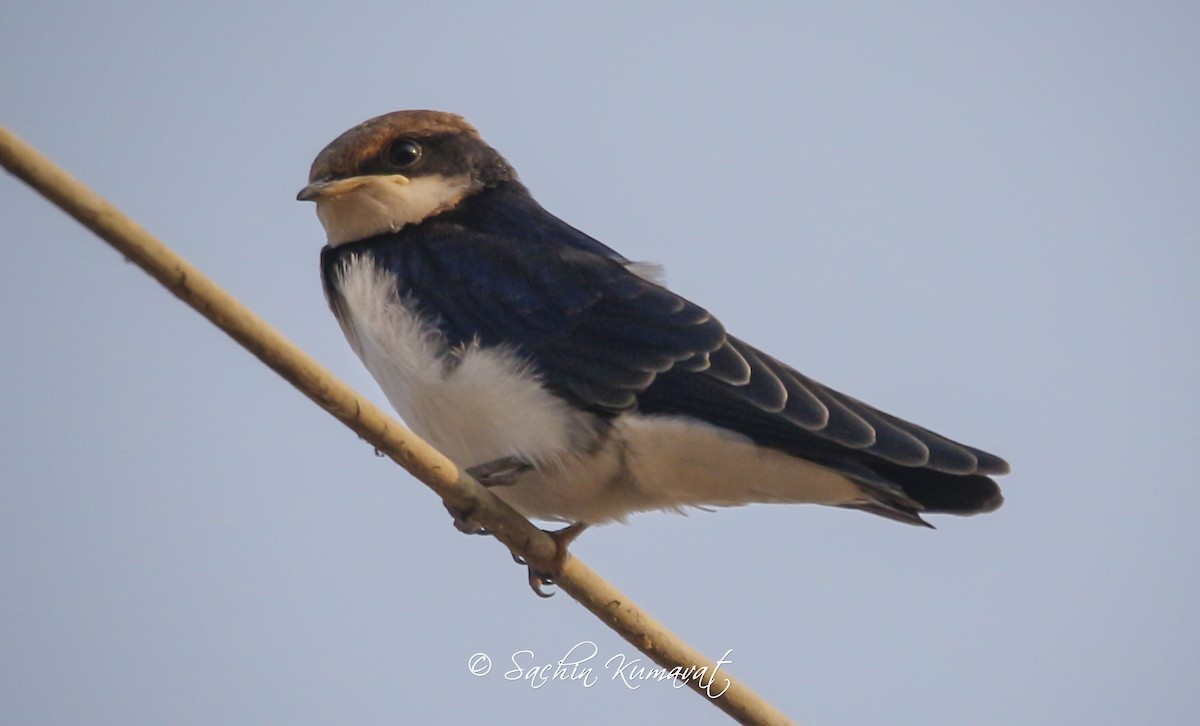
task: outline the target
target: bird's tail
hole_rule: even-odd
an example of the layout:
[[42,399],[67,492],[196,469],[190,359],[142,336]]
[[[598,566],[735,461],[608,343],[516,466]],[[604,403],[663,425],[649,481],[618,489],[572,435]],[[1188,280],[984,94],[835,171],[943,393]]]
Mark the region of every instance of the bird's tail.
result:
[[959,515],[971,515],[990,512],[999,508],[1004,501],[999,487],[990,477],[978,474],[951,474],[924,467],[910,467],[884,462],[873,462],[870,466],[862,465],[862,471],[847,474],[860,485],[871,500],[864,504],[853,504],[849,506],[899,521],[921,526],[931,527],[920,515],[924,513],[943,513]]

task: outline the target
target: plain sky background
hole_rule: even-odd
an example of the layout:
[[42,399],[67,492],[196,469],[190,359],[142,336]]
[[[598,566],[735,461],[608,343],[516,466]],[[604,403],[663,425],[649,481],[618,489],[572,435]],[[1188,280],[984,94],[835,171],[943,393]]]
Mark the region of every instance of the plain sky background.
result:
[[[391,109],[430,108],[463,112],[514,165],[545,207],[632,258],[665,264],[672,287],[718,314],[730,330],[831,386],[1010,460],[1005,507],[989,517],[936,519],[930,532],[850,511],[765,505],[683,517],[656,513],[586,533],[573,551],[712,658],[732,648],[732,672],[802,724],[1190,724],[1200,710],[1200,480],[1196,468],[1200,311],[1200,11],[1194,3],[657,4],[653,3],[50,3],[9,0],[0,7],[0,120],[116,203],[372,399],[384,403],[324,305],[316,263],[323,236],[311,206],[293,201],[318,150],[349,126]],[[18,724],[724,723],[724,717],[691,692],[655,682],[631,692],[602,669],[608,656],[638,654],[563,594],[541,602],[495,540],[458,535],[436,498],[63,214],[5,174],[0,181],[0,722]],[[502,678],[517,650],[551,664],[582,640],[598,644],[597,684],[551,682],[538,689]],[[476,651],[491,655],[496,669],[478,679],[466,667]]]

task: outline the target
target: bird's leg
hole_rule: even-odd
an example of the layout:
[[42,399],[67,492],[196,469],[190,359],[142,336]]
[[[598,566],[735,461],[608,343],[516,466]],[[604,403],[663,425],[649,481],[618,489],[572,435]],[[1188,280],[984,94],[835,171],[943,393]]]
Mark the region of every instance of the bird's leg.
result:
[[[515,457],[508,456],[468,468],[465,471],[485,487],[508,486],[516,483],[522,473],[531,469],[533,466]],[[446,509],[452,515],[456,529],[466,534],[491,534],[488,530],[471,519],[471,512],[459,511],[447,504]]]
[[531,464],[513,456],[507,456],[467,468],[466,472],[486,487],[501,486],[508,486],[516,483],[521,474],[533,468]]
[[[517,554],[513,555],[514,561],[527,566],[530,587],[540,597],[549,598],[554,593],[546,593],[541,587],[554,584],[554,577],[560,574],[568,553],[568,547],[589,525],[583,522],[575,522],[559,530],[546,532],[556,544],[556,551],[549,572],[538,571]],[[486,487],[509,486],[516,484],[522,474],[532,469],[532,465],[516,457],[507,456],[467,468],[466,472]],[[454,518],[455,527],[465,534],[491,534],[488,530],[472,520],[470,512],[460,512],[446,504],[447,509]]]
[[[542,585],[554,585],[556,575],[560,574],[568,554],[568,547],[589,525],[583,522],[575,522],[559,530],[546,532],[556,544],[556,553],[552,561],[550,571],[546,572],[536,570],[532,565],[528,565],[528,571],[529,583],[534,592],[540,597],[545,598],[551,597],[554,593],[547,593],[542,590]],[[518,563],[525,564],[518,559]]]

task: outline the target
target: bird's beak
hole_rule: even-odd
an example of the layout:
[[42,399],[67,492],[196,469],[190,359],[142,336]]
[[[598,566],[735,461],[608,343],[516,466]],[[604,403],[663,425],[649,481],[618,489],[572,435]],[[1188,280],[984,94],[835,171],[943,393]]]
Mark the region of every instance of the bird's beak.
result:
[[[298,193],[296,199],[300,201],[315,201],[348,193],[374,182],[378,182],[382,178],[373,174],[369,176],[359,176],[329,181],[316,180],[309,184]],[[410,181],[408,177],[396,174],[383,177],[397,184],[408,184]]]

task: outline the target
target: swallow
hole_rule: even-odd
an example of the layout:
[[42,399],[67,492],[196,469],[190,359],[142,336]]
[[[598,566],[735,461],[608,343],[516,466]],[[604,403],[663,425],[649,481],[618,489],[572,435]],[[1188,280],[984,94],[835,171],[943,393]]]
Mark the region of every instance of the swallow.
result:
[[384,114],[349,129],[319,153],[297,200],[314,202],[328,242],[320,254],[324,293],[348,342],[407,425],[527,517],[570,523],[560,538],[561,547],[586,526],[621,520],[635,512],[735,506],[753,503],[811,503],[855,509],[925,527],[924,513],[967,515],[996,510],[1004,500],[992,476],[1010,471],[1005,460],[888,414],[817,382],[729,333],[710,312],[664,287],[652,267],[634,262],[554,216],[537,203],[510,164],[459,115],[418,109]]

